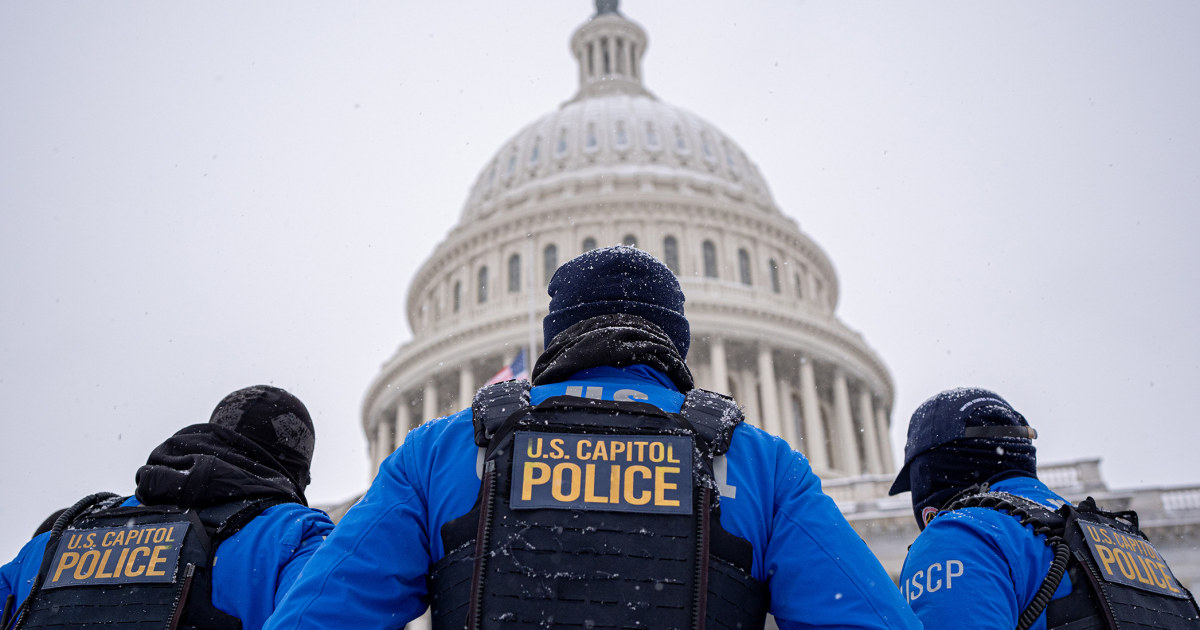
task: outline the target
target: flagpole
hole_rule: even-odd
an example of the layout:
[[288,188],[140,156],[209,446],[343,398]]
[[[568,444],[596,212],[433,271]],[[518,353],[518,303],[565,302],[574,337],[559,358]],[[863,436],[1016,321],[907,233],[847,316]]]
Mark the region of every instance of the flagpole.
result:
[[531,377],[535,358],[534,351],[536,347],[536,333],[537,329],[535,317],[536,313],[534,291],[536,284],[534,280],[534,271],[535,267],[534,258],[535,251],[534,246],[534,234],[530,231],[527,235],[527,249],[528,271],[526,275],[527,279],[528,311],[528,351],[526,357],[526,365]]

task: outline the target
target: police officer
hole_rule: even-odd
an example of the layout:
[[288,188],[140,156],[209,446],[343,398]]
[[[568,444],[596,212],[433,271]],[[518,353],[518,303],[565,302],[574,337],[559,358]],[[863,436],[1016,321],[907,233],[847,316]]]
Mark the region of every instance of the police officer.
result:
[[560,266],[549,283],[550,310],[543,322],[545,348],[532,373],[532,382],[510,381],[479,390],[471,409],[423,423],[383,465],[368,492],[344,517],[266,626],[271,630],[338,627],[365,629],[400,628],[431,607],[434,628],[617,628],[761,628],[768,609],[781,628],[913,628],[919,625],[882,567],[825,494],[805,458],[784,441],[745,423],[731,399],[696,389],[684,360],[691,340],[681,287],[672,272],[654,257],[631,247],[617,246],[588,252]]
[[1091,498],[1074,507],[1037,478],[1034,439],[1038,434],[1010,404],[991,390],[959,387],[942,392],[920,404],[909,424],[904,464],[889,493],[910,491],[915,519],[922,532],[910,548],[901,573],[901,590],[926,628],[1010,629],[1015,628],[1200,628],[1195,602],[1138,529],[1135,513],[1112,513],[1100,509]]
[[260,385],[237,390],[218,403],[208,423],[185,427],[156,448],[136,474],[136,494],[130,498],[102,493],[85,498],[57,518],[52,530],[38,535],[23,547],[16,559],[0,569],[0,597],[17,603],[9,628],[44,628],[122,627],[259,629],[333,525],[326,513],[307,507],[305,494],[316,435],[307,409],[294,395],[275,387]]

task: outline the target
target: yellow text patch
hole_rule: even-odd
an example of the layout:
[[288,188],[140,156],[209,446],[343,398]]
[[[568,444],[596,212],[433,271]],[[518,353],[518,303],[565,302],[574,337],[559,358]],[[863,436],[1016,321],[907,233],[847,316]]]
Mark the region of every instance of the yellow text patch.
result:
[[646,436],[565,434],[561,433],[517,432],[514,437],[511,507],[515,509],[528,508],[551,508],[685,514],[692,513],[692,438],[685,436],[661,435]]
[[83,585],[104,585],[151,582],[170,582],[174,580],[180,552],[189,522],[172,522],[119,527],[64,531],[43,584],[43,589]]

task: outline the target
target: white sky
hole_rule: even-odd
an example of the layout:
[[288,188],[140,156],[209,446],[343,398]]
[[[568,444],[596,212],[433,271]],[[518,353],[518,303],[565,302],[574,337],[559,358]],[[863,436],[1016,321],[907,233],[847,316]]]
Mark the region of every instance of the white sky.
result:
[[[260,381],[286,387],[307,403],[319,426],[311,500],[328,504],[364,490],[369,474],[359,415],[364,390],[381,365],[410,334],[402,309],[409,278],[456,221],[473,178],[507,138],[575,93],[576,72],[567,38],[594,10],[590,1],[360,2],[288,1],[169,3],[0,2],[0,424],[0,558],[11,558],[46,514],[96,490],[132,493],[134,472],[152,448],[181,426],[203,421],[224,393]],[[1100,456],[1110,487],[1200,484],[1195,448],[1200,358],[1196,198],[1200,198],[1199,4],[1192,2],[927,2],[626,0],[620,8],[651,35],[643,73],[652,92],[707,119],[737,141],[763,172],[780,207],[830,254],[841,280],[840,316],[882,356],[896,381],[893,438],[899,456],[908,415],[924,398],[946,387],[980,384],[1000,391],[1039,428],[1043,462]]]

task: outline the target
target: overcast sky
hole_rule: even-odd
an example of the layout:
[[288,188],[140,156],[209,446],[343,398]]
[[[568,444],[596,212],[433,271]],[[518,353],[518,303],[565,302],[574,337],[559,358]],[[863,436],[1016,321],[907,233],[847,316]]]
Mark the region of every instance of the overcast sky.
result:
[[[410,276],[457,221],[469,187],[496,149],[517,130],[571,97],[578,86],[567,38],[594,10],[587,0],[399,3],[286,1],[165,3],[0,2],[0,427],[0,558],[11,558],[46,514],[94,491],[133,492],[133,473],[153,447],[182,426],[203,421],[227,392],[262,381],[286,388],[306,402],[319,428],[310,500],[328,504],[354,496],[370,483],[359,406],[382,363],[411,335],[402,310]],[[1197,2],[927,2],[626,0],[620,9],[650,33],[643,75],[656,96],[708,119],[737,141],[763,173],[780,208],[830,254],[842,283],[838,313],[888,364],[896,384],[892,438],[899,460],[907,418],[923,398],[955,385],[996,388],[1039,429],[1042,462],[1099,457],[1111,488],[1200,484],[1197,442],[1200,400],[1200,256],[1192,242],[1200,231],[1200,88]]]

